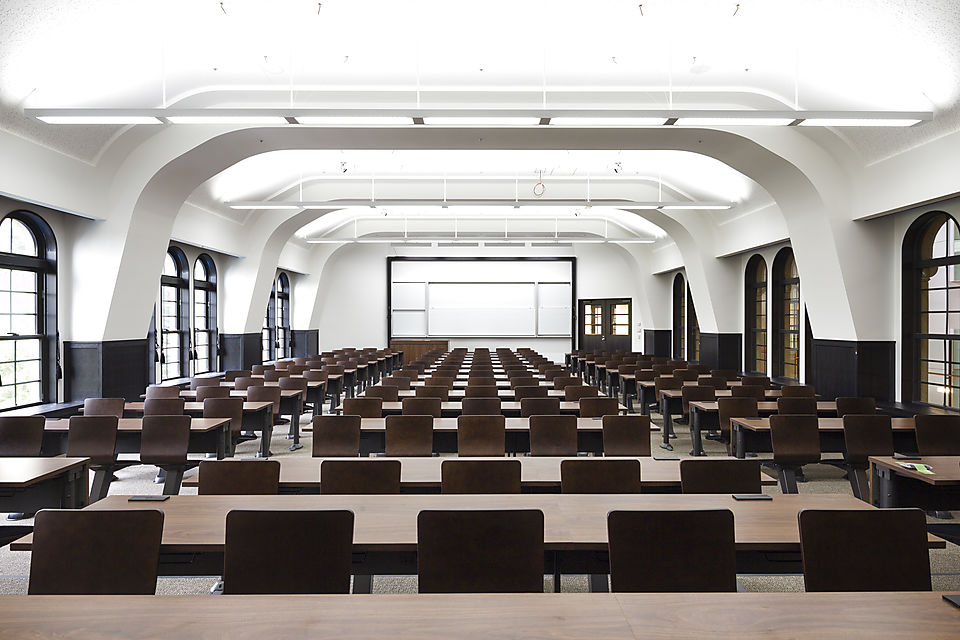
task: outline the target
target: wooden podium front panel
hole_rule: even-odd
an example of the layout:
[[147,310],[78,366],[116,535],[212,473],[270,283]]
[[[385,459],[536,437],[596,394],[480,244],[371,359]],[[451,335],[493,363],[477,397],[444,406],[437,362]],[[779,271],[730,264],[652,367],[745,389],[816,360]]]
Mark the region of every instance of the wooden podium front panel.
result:
[[412,361],[417,359],[427,352],[439,349],[445,351],[449,349],[448,340],[391,340],[389,346],[391,350],[403,351],[404,355],[404,366]]

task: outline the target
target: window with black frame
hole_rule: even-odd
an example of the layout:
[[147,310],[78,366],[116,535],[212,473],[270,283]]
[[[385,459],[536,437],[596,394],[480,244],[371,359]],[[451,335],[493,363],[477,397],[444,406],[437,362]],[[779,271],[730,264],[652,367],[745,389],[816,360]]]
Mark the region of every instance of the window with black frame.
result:
[[218,359],[217,338],[218,334],[217,315],[217,275],[214,261],[208,254],[201,254],[197,259],[194,266],[194,318],[193,333],[194,373],[205,373],[219,370]]
[[262,355],[262,362],[267,362],[275,359],[276,341],[276,287],[277,281],[275,280],[265,312],[265,318],[261,333]]
[[14,212],[0,220],[0,410],[54,401],[56,395],[56,246],[52,230],[40,217],[28,212]]
[[784,248],[777,255],[774,261],[776,325],[775,337],[776,341],[775,360],[777,376],[793,380],[799,380],[800,346],[800,323],[801,319],[800,294],[800,281],[796,263],[792,249]]
[[745,368],[748,372],[758,374],[766,374],[767,370],[767,270],[766,263],[762,256],[756,254],[748,262],[745,274],[745,322],[746,334],[744,338],[747,348]]
[[686,290],[685,283],[683,275],[678,273],[674,278],[673,291],[673,358],[680,360],[685,359],[685,347]]
[[689,362],[699,362],[700,358],[700,331],[698,319],[692,297],[690,293],[689,287],[687,287],[687,324],[688,330],[687,339]]
[[283,358],[291,356],[290,333],[290,284],[288,276],[284,273],[280,273],[277,281],[276,294],[276,358]]
[[188,374],[189,296],[189,278],[188,263],[184,252],[176,247],[170,247],[165,257],[164,266],[161,278],[160,299],[160,380],[169,380],[182,377]]

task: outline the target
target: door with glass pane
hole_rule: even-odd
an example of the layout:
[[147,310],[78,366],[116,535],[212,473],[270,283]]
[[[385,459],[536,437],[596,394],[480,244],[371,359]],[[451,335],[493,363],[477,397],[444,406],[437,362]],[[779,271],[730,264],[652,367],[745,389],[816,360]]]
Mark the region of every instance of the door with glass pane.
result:
[[617,350],[630,351],[632,343],[631,334],[631,299],[592,299],[594,300],[579,300],[578,348],[589,351],[598,351],[603,350],[612,352]]

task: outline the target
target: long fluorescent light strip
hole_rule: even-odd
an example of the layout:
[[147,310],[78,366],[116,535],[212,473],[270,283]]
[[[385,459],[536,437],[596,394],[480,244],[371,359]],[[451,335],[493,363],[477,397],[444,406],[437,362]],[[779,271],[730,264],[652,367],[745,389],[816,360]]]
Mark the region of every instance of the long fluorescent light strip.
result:
[[424,124],[430,126],[536,126],[540,124],[541,118],[537,116],[515,117],[499,117],[495,116],[489,117],[450,116],[437,116],[433,117],[423,117]]
[[788,126],[798,118],[777,118],[755,117],[748,118],[742,117],[685,117],[676,119],[675,126]]
[[263,116],[251,115],[247,116],[243,115],[229,116],[211,115],[207,116],[203,115],[195,116],[170,116],[166,119],[173,124],[247,124],[270,125],[284,125],[289,124],[284,116]]
[[279,201],[238,201],[224,203],[234,210],[280,209],[294,210],[299,209],[336,209],[350,207],[425,206],[459,207],[476,206],[502,206],[507,207],[542,206],[609,207],[627,209],[656,210],[684,209],[689,210],[724,210],[732,208],[735,203],[721,202],[639,202],[627,200],[592,200],[556,199],[552,200],[534,199],[515,200],[507,199],[472,199],[466,200],[415,199],[353,200],[341,199],[342,200],[289,202]]
[[99,116],[93,115],[85,116],[50,115],[46,116],[38,116],[37,119],[47,124],[64,125],[130,125],[139,124],[158,125],[163,123],[157,117],[149,116],[123,115],[107,115]]

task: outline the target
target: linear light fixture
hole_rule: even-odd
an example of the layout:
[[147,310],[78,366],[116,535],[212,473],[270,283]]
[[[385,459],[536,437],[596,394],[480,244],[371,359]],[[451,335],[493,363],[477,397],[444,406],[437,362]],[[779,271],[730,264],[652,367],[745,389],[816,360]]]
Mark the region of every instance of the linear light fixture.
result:
[[385,199],[381,200],[355,199],[343,199],[324,201],[313,201],[285,202],[269,200],[265,201],[238,201],[224,203],[232,209],[241,210],[276,209],[325,209],[355,207],[441,206],[445,207],[478,206],[510,206],[515,207],[542,206],[606,207],[653,210],[659,209],[712,210],[724,210],[732,208],[735,203],[729,202],[676,202],[655,202],[624,200],[542,199]]
[[80,109],[60,108],[23,110],[26,116],[50,123],[61,124],[130,124],[166,122],[177,124],[185,123],[250,124],[295,126],[301,123],[328,126],[404,126],[415,127],[429,125],[478,127],[515,126],[541,127],[560,126],[606,126],[617,127],[648,126],[792,126],[854,126],[865,127],[886,126],[907,127],[933,118],[933,111],[843,111],[672,109],[665,110],[605,109],[438,109],[406,108],[334,109],[285,107],[270,109],[245,108],[131,109]]
[[405,239],[400,237],[361,238],[306,238],[305,241],[310,244],[420,244],[437,243],[442,245],[459,246],[477,246],[478,242],[483,242],[485,246],[501,246],[506,247],[519,246],[528,242],[534,242],[552,245],[567,243],[592,244],[650,244],[655,243],[657,239],[639,238],[576,238],[566,237],[554,239],[533,236],[529,237],[516,236],[505,239],[501,236],[471,236],[470,238],[460,239],[444,237],[440,238],[429,238],[421,237]]

